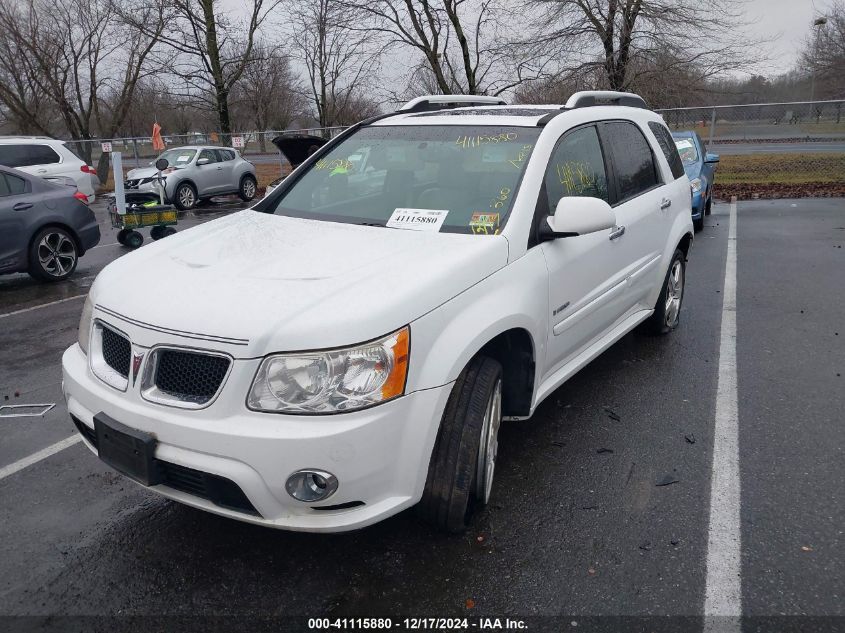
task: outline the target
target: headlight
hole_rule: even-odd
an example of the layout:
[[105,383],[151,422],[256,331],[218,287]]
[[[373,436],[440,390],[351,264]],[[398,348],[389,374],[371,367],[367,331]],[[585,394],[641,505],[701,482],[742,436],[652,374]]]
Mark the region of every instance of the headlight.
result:
[[258,411],[303,414],[332,413],[355,410],[390,400],[404,393],[409,357],[409,327],[400,330],[375,341],[351,348],[326,351],[272,355],[262,361],[247,399],[248,408]]
[[89,293],[84,303],[82,312],[79,323],[78,342],[83,352],[87,355],[88,353],[92,321],[93,307],[93,303]]
[[690,181],[690,185],[692,193],[697,193],[701,191],[702,186],[702,182],[699,178],[695,178]]

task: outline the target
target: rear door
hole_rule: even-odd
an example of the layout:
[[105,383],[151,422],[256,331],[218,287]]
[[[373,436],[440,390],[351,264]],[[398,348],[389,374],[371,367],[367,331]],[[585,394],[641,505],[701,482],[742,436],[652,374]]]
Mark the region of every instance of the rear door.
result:
[[[614,250],[608,230],[589,234],[563,238],[540,243],[549,272],[550,331],[548,335],[548,351],[544,377],[554,373],[605,332],[617,317],[619,300],[615,266],[612,258]],[[568,131],[559,140],[547,167],[537,211],[539,217],[553,215],[560,198],[576,196],[595,197],[611,202],[607,164],[596,126],[591,124]]]
[[62,159],[58,153],[51,147],[45,144],[28,144],[22,146],[21,152],[25,162],[20,167],[21,171],[42,177],[51,177],[69,175],[74,178],[76,174],[65,174],[66,170],[62,163]]
[[29,192],[29,185],[24,179],[4,171],[0,169],[0,271],[19,270],[25,265],[26,252],[27,228],[30,221],[31,213],[34,205]]
[[654,308],[649,304],[649,297],[669,233],[672,201],[667,197],[663,187],[663,179],[651,145],[640,127],[631,120],[605,121],[599,127],[601,138],[611,157],[614,193],[614,207],[618,229],[616,238],[611,240],[613,251],[612,259],[625,283],[621,309],[623,316],[639,310]]

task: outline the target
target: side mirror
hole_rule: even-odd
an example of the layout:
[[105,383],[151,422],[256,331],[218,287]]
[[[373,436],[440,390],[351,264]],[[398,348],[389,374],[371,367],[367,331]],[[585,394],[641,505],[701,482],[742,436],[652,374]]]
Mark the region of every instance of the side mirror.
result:
[[705,163],[718,163],[720,160],[720,156],[717,154],[711,153],[707,153],[705,157]]
[[197,166],[201,166],[209,164],[211,162],[209,158],[199,158],[197,161]]
[[163,171],[167,169],[169,165],[168,160],[164,158],[160,158],[155,161],[155,166],[158,171]]
[[607,202],[598,198],[590,197],[564,197],[558,202],[554,215],[546,217],[540,226],[539,235],[540,241],[547,241],[559,238],[579,236],[613,228],[616,224],[615,213]]

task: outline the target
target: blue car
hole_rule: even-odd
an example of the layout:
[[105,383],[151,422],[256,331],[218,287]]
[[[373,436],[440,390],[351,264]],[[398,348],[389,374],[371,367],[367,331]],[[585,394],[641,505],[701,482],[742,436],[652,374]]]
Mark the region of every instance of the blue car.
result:
[[699,231],[703,228],[704,216],[710,214],[712,202],[712,193],[715,176],[716,166],[719,161],[719,154],[707,153],[705,143],[695,131],[679,131],[672,134],[686,173],[691,183],[692,197],[692,217],[695,230]]

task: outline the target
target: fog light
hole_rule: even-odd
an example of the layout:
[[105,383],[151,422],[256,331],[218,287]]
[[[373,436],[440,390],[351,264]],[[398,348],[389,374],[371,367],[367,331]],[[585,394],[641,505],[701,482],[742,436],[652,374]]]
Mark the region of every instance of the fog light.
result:
[[295,499],[305,502],[314,502],[323,500],[331,496],[338,489],[338,479],[329,472],[314,470],[301,470],[290,476],[286,483],[286,490]]

